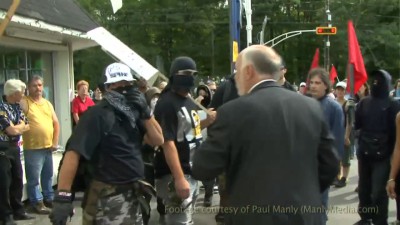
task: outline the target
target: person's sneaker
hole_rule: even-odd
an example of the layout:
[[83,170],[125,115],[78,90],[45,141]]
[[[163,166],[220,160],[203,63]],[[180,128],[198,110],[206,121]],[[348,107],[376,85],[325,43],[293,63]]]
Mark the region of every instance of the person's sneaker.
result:
[[215,217],[215,218],[217,225],[223,225],[225,223],[225,219],[223,218],[225,218],[223,213],[219,212],[218,212],[216,216]]
[[41,201],[37,202],[36,204],[32,205],[31,206],[32,212],[38,214],[47,215],[45,214],[50,214],[51,210],[45,206],[43,202]]
[[332,182],[331,186],[335,186],[339,183],[339,179],[336,177],[334,181]]
[[16,221],[23,220],[28,220],[35,219],[35,217],[29,215],[25,212],[20,212],[22,213],[16,213],[13,215],[13,219]]
[[217,185],[213,187],[213,194],[219,194],[219,190]]
[[206,207],[210,207],[212,203],[212,196],[213,198],[212,194],[211,196],[204,197],[204,199],[203,206]]
[[53,207],[53,201],[49,200],[44,200],[43,202],[45,207],[48,207],[46,208],[52,209]]
[[336,188],[341,188],[346,186],[346,178],[344,177],[342,177],[335,185]]

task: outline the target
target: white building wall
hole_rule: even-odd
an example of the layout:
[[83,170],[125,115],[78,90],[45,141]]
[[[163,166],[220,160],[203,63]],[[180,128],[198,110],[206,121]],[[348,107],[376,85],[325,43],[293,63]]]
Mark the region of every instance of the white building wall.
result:
[[60,126],[60,135],[59,144],[64,147],[67,141],[71,134],[72,129],[71,118],[70,95],[72,91],[71,82],[73,83],[74,78],[72,65],[73,53],[70,48],[65,51],[58,51],[54,52],[53,58],[54,64],[54,97],[55,101],[54,104],[55,110],[59,120]]

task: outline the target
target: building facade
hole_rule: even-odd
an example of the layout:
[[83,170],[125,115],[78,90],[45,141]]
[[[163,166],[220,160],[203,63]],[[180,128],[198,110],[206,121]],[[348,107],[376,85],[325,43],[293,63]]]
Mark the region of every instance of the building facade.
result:
[[[0,93],[3,94],[3,87],[6,80],[14,78],[27,82],[29,78],[34,75],[39,75],[43,77],[44,83],[44,97],[49,100],[53,104],[60,123],[60,145],[64,147],[72,131],[70,102],[73,98],[75,83],[74,85],[73,52],[98,45],[86,35],[87,32],[99,26],[95,21],[91,19],[83,9],[72,0],[62,0],[58,1],[50,0],[22,0],[0,39]],[[13,1],[11,0],[0,0],[0,24],[6,18],[7,12]],[[57,174],[58,164],[61,158],[61,153],[53,153],[55,175]]]

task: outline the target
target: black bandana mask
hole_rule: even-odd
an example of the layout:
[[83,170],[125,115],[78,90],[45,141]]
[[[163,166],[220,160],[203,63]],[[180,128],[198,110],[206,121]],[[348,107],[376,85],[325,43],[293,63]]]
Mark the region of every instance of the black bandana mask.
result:
[[114,89],[114,91],[115,91],[123,95],[126,95],[129,91],[132,87],[133,89],[133,85],[129,85],[127,86],[119,87]]
[[172,81],[171,86],[173,90],[179,91],[190,92],[191,88],[193,88],[195,85],[194,80],[195,82],[195,79],[193,75],[174,75]]

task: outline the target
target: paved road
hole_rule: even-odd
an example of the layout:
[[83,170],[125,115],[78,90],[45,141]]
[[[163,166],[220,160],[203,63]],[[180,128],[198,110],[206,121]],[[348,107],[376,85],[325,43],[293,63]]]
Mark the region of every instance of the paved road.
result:
[[[330,209],[328,225],[351,225],[358,221],[359,217],[356,212],[358,201],[358,197],[356,192],[354,192],[358,182],[357,169],[357,161],[353,159],[348,185],[342,189],[331,188],[330,193]],[[203,198],[203,194],[201,194],[196,205],[198,213],[194,215],[195,224],[200,225],[214,225],[215,223],[214,219],[215,213],[212,213],[217,209],[219,200],[218,195],[214,195],[213,204],[211,208],[206,209],[201,206]],[[47,216],[37,216],[36,220],[19,222],[18,225],[50,225]],[[389,212],[389,222],[395,221],[396,211],[395,202],[390,199]],[[158,225],[158,214],[155,209],[155,205],[153,201],[152,206],[152,216],[150,224],[153,225]],[[81,211],[78,206],[77,215],[72,218],[71,225],[81,225]]]

